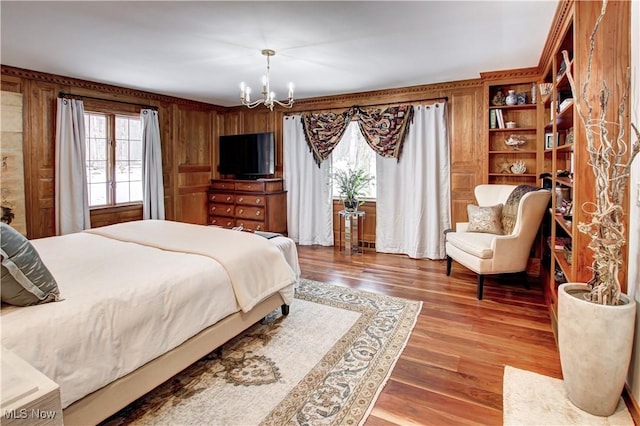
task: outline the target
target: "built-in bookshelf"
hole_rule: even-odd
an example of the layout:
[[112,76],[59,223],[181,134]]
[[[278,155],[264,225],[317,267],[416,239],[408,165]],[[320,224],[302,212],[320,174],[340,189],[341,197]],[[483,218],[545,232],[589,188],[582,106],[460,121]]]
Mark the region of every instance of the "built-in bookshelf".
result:
[[[521,79],[491,81],[486,84],[489,104],[487,110],[487,134],[488,148],[487,171],[487,182],[493,184],[523,184],[536,185],[538,176],[538,139],[537,116],[537,96],[535,79]],[[517,103],[513,105],[508,105],[506,98],[512,90],[517,99]]]
[[[555,328],[557,320],[557,290],[559,285],[565,282],[587,282],[591,277],[592,252],[588,247],[589,237],[578,230],[578,223],[591,221],[588,212],[590,203],[595,199],[594,189],[594,176],[588,161],[585,130],[576,109],[576,100],[572,97],[567,71],[571,71],[577,87],[581,88],[586,79],[590,34],[601,6],[599,2],[572,2],[562,20],[557,23],[560,30],[544,68],[539,88],[546,86],[551,90],[541,96],[540,142],[542,146],[541,171],[546,177],[542,183],[553,192],[552,201],[543,228],[543,258],[542,267],[545,289],[552,316],[552,322]],[[623,2],[613,2],[608,5],[606,18],[603,22],[597,44],[606,47],[606,53],[599,52],[600,60],[593,62],[591,70],[594,81],[623,81],[629,61],[628,45],[615,39],[615,33],[604,29],[622,25],[628,26],[628,5]],[[618,105],[622,95],[619,87],[611,85],[610,105]],[[596,105],[599,99],[591,99],[592,104]],[[625,276],[620,276],[624,287]],[[567,58],[562,54],[567,51]]]

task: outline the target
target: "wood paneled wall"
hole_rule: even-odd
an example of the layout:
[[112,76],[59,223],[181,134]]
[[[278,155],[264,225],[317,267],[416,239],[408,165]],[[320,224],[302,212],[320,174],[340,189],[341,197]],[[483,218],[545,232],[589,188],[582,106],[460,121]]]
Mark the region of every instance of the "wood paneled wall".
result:
[[[129,105],[122,102],[153,106],[158,108],[162,143],[166,217],[173,220],[206,224],[206,191],[215,163],[214,148],[221,127],[224,108],[218,106],[130,89],[11,67],[2,65],[1,74],[2,90],[24,94],[24,139],[27,230],[29,239],[54,235],[54,175],[56,99],[60,92],[83,96],[105,99],[104,101],[84,101],[87,107],[98,102],[101,107],[111,108],[115,111],[137,112],[142,107]],[[92,226],[101,226],[122,221],[142,219],[141,205],[92,209]]]
[[[274,131],[276,138],[276,177],[283,177],[282,139],[284,115],[309,111],[347,108],[355,105],[368,106],[403,103],[430,103],[435,98],[448,98],[447,104],[450,129],[452,212],[452,223],[466,220],[466,205],[474,202],[473,187],[485,181],[486,142],[483,137],[484,80],[478,79],[298,100],[292,110],[248,109],[244,107],[228,108],[135,90],[5,66],[2,66],[2,89],[24,94],[24,133],[25,172],[28,237],[35,238],[54,235],[54,182],[55,100],[60,92],[105,99],[118,109],[120,101],[151,105],[158,108],[162,143],[166,217],[173,220],[206,224],[206,190],[210,178],[220,178],[217,168],[217,140],[219,135]],[[95,226],[141,218],[141,207],[113,208],[92,211],[92,222]],[[370,227],[374,220],[367,222],[367,241],[375,241],[375,227]]]

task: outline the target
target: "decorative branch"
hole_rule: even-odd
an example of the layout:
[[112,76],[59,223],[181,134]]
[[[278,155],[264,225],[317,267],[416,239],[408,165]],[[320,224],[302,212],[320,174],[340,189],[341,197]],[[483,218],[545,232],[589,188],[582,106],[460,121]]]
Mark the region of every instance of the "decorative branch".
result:
[[[580,222],[577,229],[590,237],[589,247],[594,253],[592,267],[593,277],[588,283],[592,291],[586,296],[588,300],[601,304],[617,305],[620,301],[621,287],[619,279],[619,271],[622,267],[622,249],[626,243],[625,236],[623,200],[633,161],[640,151],[640,133],[635,125],[631,123],[636,139],[630,151],[624,137],[626,107],[631,80],[628,68],[622,96],[618,107],[617,122],[611,122],[606,119],[611,93],[606,81],[602,81],[602,87],[599,92],[600,113],[596,119],[590,97],[594,95],[590,91],[596,34],[606,11],[607,0],[603,0],[602,7],[591,34],[585,81],[582,88],[581,96],[574,104],[585,130],[586,144],[585,148],[588,154],[588,162],[594,174],[595,182],[595,202],[586,202],[580,207],[591,219],[589,223]],[[571,69],[567,67],[566,74],[573,94],[578,93]],[[564,61],[569,64],[568,51],[562,51]]]

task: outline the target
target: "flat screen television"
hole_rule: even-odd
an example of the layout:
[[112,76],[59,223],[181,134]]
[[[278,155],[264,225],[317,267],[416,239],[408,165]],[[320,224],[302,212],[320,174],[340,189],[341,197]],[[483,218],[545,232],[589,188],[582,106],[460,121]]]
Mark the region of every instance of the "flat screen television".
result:
[[239,179],[255,179],[276,173],[275,172],[275,155],[274,132],[219,136],[219,170],[220,174],[229,175],[234,175]]

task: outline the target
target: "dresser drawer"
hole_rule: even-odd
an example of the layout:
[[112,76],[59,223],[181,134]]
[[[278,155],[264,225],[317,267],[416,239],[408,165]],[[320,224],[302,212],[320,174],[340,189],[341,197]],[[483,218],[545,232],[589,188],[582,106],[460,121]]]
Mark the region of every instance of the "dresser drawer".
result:
[[224,193],[210,193],[209,196],[209,202],[223,203],[227,203],[232,204],[235,202],[235,196],[234,194]]
[[246,182],[236,182],[236,191],[262,192],[265,190],[265,186],[263,182],[254,182],[248,181]]
[[236,222],[236,226],[241,226],[245,229],[256,231],[259,231],[264,230],[264,222],[255,221],[251,220],[243,219],[237,219]]
[[257,207],[238,205],[235,209],[235,217],[245,219],[255,220],[262,221],[265,215],[265,211],[263,207]]
[[234,215],[234,206],[230,204],[214,203],[216,204],[209,204],[208,211],[209,215],[215,215],[233,217]]
[[254,195],[236,194],[236,203],[249,206],[265,206],[265,196],[259,195]]
[[211,182],[211,188],[214,189],[222,189],[233,190],[235,189],[235,185],[233,181],[215,181],[215,180]]
[[210,225],[215,225],[224,227],[228,227],[228,228],[236,226],[235,224],[235,220],[232,218],[220,216],[209,216],[208,223]]

